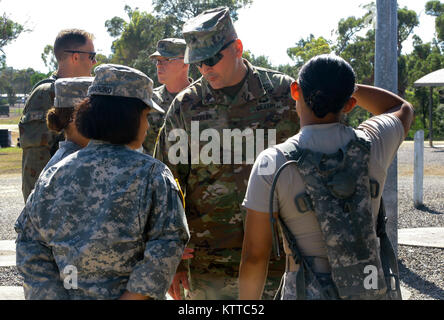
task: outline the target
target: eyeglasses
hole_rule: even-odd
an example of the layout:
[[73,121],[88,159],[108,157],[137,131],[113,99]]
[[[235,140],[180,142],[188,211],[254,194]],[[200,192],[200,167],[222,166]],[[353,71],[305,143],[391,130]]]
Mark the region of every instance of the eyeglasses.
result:
[[196,66],[201,67],[202,67],[202,64],[204,64],[210,67],[211,67],[215,65],[223,58],[223,54],[220,52],[222,51],[228,47],[234,42],[238,39],[234,39],[225,44],[219,51],[218,53],[217,53],[213,56],[202,61],[200,61],[192,64],[198,65]]
[[75,53],[85,53],[89,54],[89,58],[92,62],[93,61],[95,60],[96,52],[83,51],[79,50],[64,50],[64,52]]
[[166,64],[170,62],[171,61],[182,59],[184,59],[184,57],[177,57],[175,58],[166,58],[162,60],[158,59],[156,59],[156,64],[159,65]]

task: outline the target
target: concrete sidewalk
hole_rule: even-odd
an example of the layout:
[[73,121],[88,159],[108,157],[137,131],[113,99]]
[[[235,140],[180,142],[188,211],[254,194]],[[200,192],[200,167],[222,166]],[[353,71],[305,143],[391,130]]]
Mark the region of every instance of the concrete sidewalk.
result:
[[417,246],[431,247],[438,248],[444,248],[444,228],[437,228],[430,227],[426,228],[398,229],[398,244],[404,245]]

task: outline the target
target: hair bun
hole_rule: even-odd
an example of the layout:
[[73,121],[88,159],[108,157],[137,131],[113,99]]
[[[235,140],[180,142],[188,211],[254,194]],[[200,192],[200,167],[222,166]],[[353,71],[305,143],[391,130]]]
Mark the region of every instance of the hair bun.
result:
[[329,100],[329,96],[327,95],[323,92],[319,90],[316,90],[312,92],[308,98],[307,104],[313,111],[318,118],[322,118],[326,116],[330,111],[329,110],[329,106],[331,102]]

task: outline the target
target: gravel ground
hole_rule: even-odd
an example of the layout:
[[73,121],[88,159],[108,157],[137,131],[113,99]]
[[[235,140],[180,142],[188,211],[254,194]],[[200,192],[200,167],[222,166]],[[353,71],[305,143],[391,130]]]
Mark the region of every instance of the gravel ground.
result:
[[[444,227],[444,143],[435,145],[442,145],[436,149],[425,146],[424,159],[425,168],[433,167],[435,176],[424,176],[424,206],[419,209],[414,208],[412,199],[413,189],[413,178],[411,174],[413,166],[413,143],[407,142],[400,147],[398,154],[398,228],[437,227]],[[398,245],[398,251],[401,285],[411,292],[410,300],[444,300],[444,249]],[[23,206],[23,201],[21,191],[21,180],[19,175],[0,176],[0,240],[10,240],[15,239],[15,233],[13,225]],[[0,267],[0,286],[21,286],[22,278],[18,273],[16,267]]]
[[0,267],[0,286],[22,286],[23,279],[21,275],[17,272],[17,267],[13,266],[9,267]]
[[21,175],[1,175],[0,178],[0,240],[11,240],[15,239],[16,235],[15,231],[13,227],[15,221],[19,215],[24,205],[24,202],[21,189]]
[[[438,148],[430,148],[426,142],[424,156],[424,168],[433,168],[435,176],[425,175],[423,183],[423,207],[416,209],[413,205],[413,170],[413,143],[404,143],[398,151],[398,228],[440,227],[444,227],[444,147],[442,142]],[[398,245],[398,254],[401,285],[410,291],[412,300],[444,300],[444,248],[437,248],[419,247]],[[404,172],[410,172],[410,174],[400,175]]]

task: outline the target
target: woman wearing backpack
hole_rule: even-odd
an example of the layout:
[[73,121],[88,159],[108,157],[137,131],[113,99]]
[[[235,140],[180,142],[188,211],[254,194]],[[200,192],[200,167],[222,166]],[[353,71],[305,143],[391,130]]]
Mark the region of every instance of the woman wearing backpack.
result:
[[[334,55],[320,55],[309,60],[300,70],[298,80],[292,84],[292,93],[300,119],[301,131],[283,144],[265,150],[257,158],[251,173],[243,205],[247,208],[247,213],[239,280],[240,299],[261,299],[273,242],[273,235],[269,211],[271,189],[278,170],[292,156],[296,156],[294,163],[283,168],[275,184],[274,199],[272,205],[273,216],[278,217],[296,246],[297,254],[289,248],[289,241],[284,241],[287,265],[278,299],[314,299],[361,298],[355,289],[361,284],[352,283],[338,288],[348,281],[347,277],[368,261],[379,261],[379,255],[375,258],[375,250],[355,253],[357,263],[347,266],[347,258],[335,249],[346,248],[350,237],[351,251],[361,243],[363,249],[369,241],[375,243],[379,206],[388,168],[410,127],[413,117],[413,108],[409,103],[393,93],[371,86],[355,84],[355,75],[351,66],[343,59]],[[314,161],[322,169],[333,163],[345,163],[344,167],[321,187],[312,187],[321,180],[312,179],[310,169],[314,175],[318,173],[312,166],[300,167],[306,159]],[[361,123],[357,131],[341,123],[342,115],[351,111],[357,104],[375,116]],[[360,231],[348,234],[335,234],[334,226],[341,225],[342,218],[351,212],[356,226],[366,221],[369,232],[360,239]],[[361,163],[367,183],[347,174],[349,168],[355,167],[352,161],[362,148],[366,163]],[[359,192],[363,194],[371,192],[372,196],[367,197],[368,210],[360,210],[361,201],[350,200]],[[329,205],[333,197],[339,206]],[[373,291],[376,298],[385,292]],[[324,189],[325,197],[318,191]],[[336,168],[328,168],[333,174]],[[360,182],[364,187],[359,190]]]

